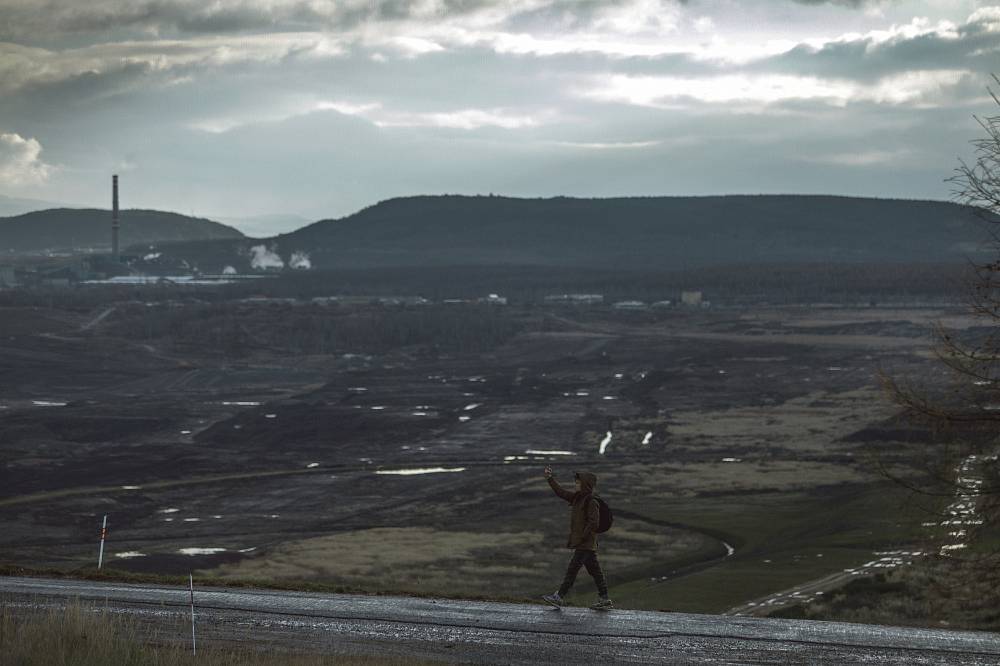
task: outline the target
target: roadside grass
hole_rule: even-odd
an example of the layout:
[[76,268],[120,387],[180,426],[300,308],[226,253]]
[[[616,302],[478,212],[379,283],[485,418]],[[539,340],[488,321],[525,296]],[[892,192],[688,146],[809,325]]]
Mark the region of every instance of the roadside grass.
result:
[[993,631],[1000,631],[1000,602],[993,572],[985,576],[981,565],[952,559],[934,558],[920,561],[909,567],[852,581],[826,595],[822,599],[777,610],[771,613],[770,617],[832,621]]
[[[700,499],[695,503],[678,500],[630,506],[631,510],[654,519],[676,521],[707,528],[730,535],[730,542],[738,549],[735,555],[707,569],[672,579],[667,565],[657,574],[612,586],[612,594],[621,605],[641,609],[719,613],[750,600],[773,593],[870,561],[875,550],[887,550],[918,542],[926,536],[920,525],[922,515],[907,500],[907,491],[888,483],[835,487],[822,492],[794,494],[754,493]],[[650,581],[650,577],[667,575],[667,580]],[[613,584],[615,572],[609,572]]]
[[410,658],[361,655],[331,656],[285,653],[247,648],[230,649],[203,647],[194,656],[187,645],[165,643],[161,636],[147,634],[147,630],[129,618],[76,603],[66,607],[18,617],[6,604],[0,612],[0,666],[184,666],[190,664],[205,666],[319,666],[323,665],[364,666],[397,666],[440,663]]
[[[636,515],[619,520],[602,544],[601,557],[617,604],[635,609],[717,613],[762,596],[869,561],[874,551],[912,544],[926,537],[919,526],[924,516],[915,514],[902,489],[890,483],[833,486],[817,492],[787,493],[751,492],[712,497],[658,499],[618,497],[614,508]],[[499,536],[418,528],[366,530],[295,542],[275,554],[196,574],[195,585],[329,593],[400,595],[512,602],[537,602],[537,594],[550,591],[560,582],[569,552],[551,545],[534,532],[515,532],[498,541]],[[35,568],[0,564],[0,575],[46,576],[155,585],[187,585],[187,577],[111,570]],[[641,522],[638,518],[691,525],[737,547],[736,555],[702,570],[671,577],[706,560],[725,555],[717,541],[692,532]],[[585,604],[593,597],[593,584],[582,570],[569,602]],[[345,565],[353,562],[354,574],[343,576]],[[325,575],[326,567],[338,575]]]
[[540,532],[479,532],[440,530],[428,527],[387,527],[365,529],[295,541],[279,546],[260,556],[225,565],[202,573],[222,578],[312,579],[334,581],[345,586],[375,592],[427,595],[475,596],[499,597],[506,590],[533,590],[551,576],[549,570],[551,557],[541,556],[548,549]]
[[[349,587],[375,592],[443,596],[480,597],[503,599],[514,589],[531,596],[551,591],[561,580],[569,554],[560,539],[546,539],[542,532],[482,532],[443,530],[426,527],[373,528],[290,542],[261,555],[203,572],[207,575],[242,578],[266,577],[272,580],[291,578],[335,581]],[[719,544],[696,533],[661,528],[637,521],[620,520],[611,538],[613,544],[602,559],[609,569],[631,576],[644,571],[650,561],[663,562],[710,558]]]

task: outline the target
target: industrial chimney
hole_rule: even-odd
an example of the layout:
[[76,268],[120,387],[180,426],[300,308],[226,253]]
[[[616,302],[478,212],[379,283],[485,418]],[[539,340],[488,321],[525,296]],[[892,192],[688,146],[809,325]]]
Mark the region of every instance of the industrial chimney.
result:
[[119,211],[118,188],[118,175],[113,175],[112,230],[112,258],[116,263],[120,261],[119,244]]

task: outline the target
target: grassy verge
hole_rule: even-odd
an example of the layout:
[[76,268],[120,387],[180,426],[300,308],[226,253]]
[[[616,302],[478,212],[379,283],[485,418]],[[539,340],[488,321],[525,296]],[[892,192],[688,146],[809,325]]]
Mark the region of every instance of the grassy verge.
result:
[[1000,601],[994,582],[981,575],[982,571],[967,563],[944,560],[927,560],[902,569],[852,581],[824,597],[822,601],[788,607],[774,612],[771,617],[895,625],[994,631],[1000,630]]
[[735,555],[707,569],[674,579],[666,565],[660,574],[614,586],[611,593],[625,605],[635,608],[712,613],[722,612],[749,600],[786,589],[868,561],[875,550],[890,549],[915,542],[925,535],[920,532],[920,517],[906,501],[906,492],[887,483],[829,489],[823,493],[796,495],[761,493],[698,499],[697,503],[678,502],[654,507],[635,507],[636,511],[657,519],[678,521],[732,535],[737,550]]
[[6,606],[0,614],[0,665],[37,666],[105,666],[111,664],[118,666],[184,666],[192,663],[201,666],[317,666],[331,664],[350,666],[396,666],[437,663],[406,658],[361,655],[339,656],[308,655],[261,651],[246,648],[226,650],[200,648],[197,655],[192,655],[187,646],[165,645],[148,642],[139,627],[129,619],[78,605],[72,605],[66,608],[22,617],[14,615]]
[[[364,589],[320,581],[292,579],[234,578],[227,577],[195,576],[195,582],[197,586],[243,589],[267,589],[284,591],[341,594],[355,594],[373,596],[408,596],[492,601],[525,602],[538,602],[534,598],[508,595],[501,593],[489,595],[450,595],[443,589],[420,593],[409,591]],[[183,575],[140,573],[111,569],[98,569],[90,567],[73,569],[30,567],[8,563],[0,563],[0,576],[14,576],[114,582],[147,585],[188,586],[188,577]]]

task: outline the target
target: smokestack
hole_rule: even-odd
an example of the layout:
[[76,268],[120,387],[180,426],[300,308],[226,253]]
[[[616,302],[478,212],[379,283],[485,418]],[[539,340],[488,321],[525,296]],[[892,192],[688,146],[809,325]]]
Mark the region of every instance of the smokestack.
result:
[[113,175],[113,197],[112,220],[112,257],[115,262],[120,262],[119,245],[119,211],[118,188],[118,175]]

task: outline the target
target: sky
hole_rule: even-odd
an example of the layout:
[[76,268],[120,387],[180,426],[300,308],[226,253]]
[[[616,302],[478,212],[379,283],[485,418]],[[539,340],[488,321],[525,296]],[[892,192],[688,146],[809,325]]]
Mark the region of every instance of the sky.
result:
[[[1000,66],[1000,0],[507,0],[0,0],[0,195],[109,207],[111,173],[120,174],[123,207],[159,208],[215,218],[283,214],[311,220],[340,217],[390,197],[420,194],[498,194],[525,197],[806,193],[929,199],[949,199],[948,178],[981,132],[974,118],[999,112],[987,90]],[[257,233],[284,230],[280,218],[258,220]]]

